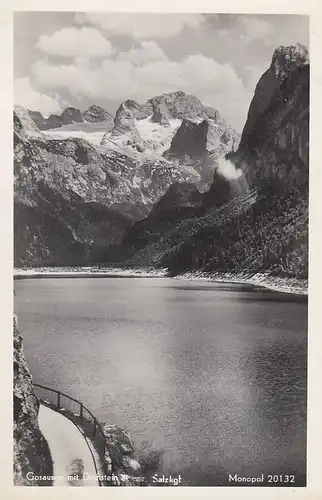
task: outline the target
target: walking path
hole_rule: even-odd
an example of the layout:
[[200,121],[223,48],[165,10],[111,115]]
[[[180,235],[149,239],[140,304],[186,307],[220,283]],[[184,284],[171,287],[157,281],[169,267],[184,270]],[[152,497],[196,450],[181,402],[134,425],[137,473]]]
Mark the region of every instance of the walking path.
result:
[[[74,423],[70,421],[67,417],[43,405],[40,405],[39,414],[39,425],[40,429],[48,443],[53,462],[54,486],[99,486],[97,479],[97,473],[92,455],[84,436]],[[74,480],[69,476],[73,476]]]

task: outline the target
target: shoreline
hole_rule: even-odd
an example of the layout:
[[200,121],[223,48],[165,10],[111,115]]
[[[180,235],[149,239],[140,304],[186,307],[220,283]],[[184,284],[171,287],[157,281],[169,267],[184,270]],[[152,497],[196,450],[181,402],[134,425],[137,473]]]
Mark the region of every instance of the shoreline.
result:
[[14,279],[54,278],[82,278],[86,277],[105,278],[113,277],[132,278],[165,278],[183,280],[210,281],[220,283],[245,284],[257,286],[268,290],[297,295],[303,295],[308,296],[308,287],[307,280],[295,278],[288,278],[273,276],[262,273],[258,273],[251,275],[241,273],[237,274],[227,273],[207,273],[200,271],[191,271],[174,276],[169,276],[168,269],[135,269],[113,268],[101,268],[89,266],[85,267],[70,267],[66,268],[58,267],[22,268],[16,268],[13,275]]

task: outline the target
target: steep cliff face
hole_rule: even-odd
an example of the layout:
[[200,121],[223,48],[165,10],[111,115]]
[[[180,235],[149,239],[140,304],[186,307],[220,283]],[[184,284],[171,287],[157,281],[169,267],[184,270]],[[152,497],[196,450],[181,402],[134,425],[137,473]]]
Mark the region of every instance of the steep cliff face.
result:
[[186,119],[184,119],[172,139],[170,147],[163,155],[168,158],[176,158],[182,161],[201,159],[207,156],[214,160],[232,151],[236,151],[239,141],[239,134],[222,120],[217,117],[216,120],[208,118],[196,122]]
[[229,157],[235,164],[243,169],[250,186],[261,185],[267,181],[277,181],[286,188],[290,185],[296,185],[303,193],[308,191],[309,113],[309,63],[306,50],[298,46],[282,47],[275,50],[270,67],[261,78],[256,88],[237,152]]
[[207,153],[207,135],[209,126],[207,121],[205,120],[200,123],[195,123],[188,120],[184,119],[181,125],[177,131],[171,142],[171,145],[167,153],[170,157],[172,155],[178,158],[184,157],[186,155],[192,159],[202,157]]
[[169,123],[170,115],[170,114],[167,108],[164,103],[153,103],[152,106],[153,114],[151,118],[151,121],[155,123],[159,123],[161,125],[166,126],[170,126],[170,121]]
[[14,405],[13,426],[14,448],[13,447],[14,484],[18,486],[27,486],[50,485],[52,481],[39,481],[39,483],[32,477],[37,476],[52,476],[53,472],[53,467],[50,452],[46,441],[40,431],[38,421],[39,402],[35,394],[31,376],[23,353],[22,338],[18,330],[17,321],[14,317],[14,369],[13,392]]

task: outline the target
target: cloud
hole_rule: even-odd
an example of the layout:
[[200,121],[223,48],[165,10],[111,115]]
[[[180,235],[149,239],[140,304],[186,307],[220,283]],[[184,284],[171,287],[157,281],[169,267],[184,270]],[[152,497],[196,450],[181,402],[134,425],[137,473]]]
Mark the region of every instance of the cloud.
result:
[[82,27],[78,29],[72,27],[68,28],[64,28],[49,35],[41,35],[36,45],[38,49],[50,55],[54,55],[64,57],[103,57],[111,55],[113,51],[111,43],[103,37],[99,31],[96,28]]
[[253,65],[246,65],[248,66],[244,66],[243,71],[245,75],[246,84],[248,88],[254,92],[255,89],[261,77],[268,68],[262,65],[255,66]]
[[237,23],[236,28],[241,30],[241,38],[242,36],[247,44],[254,40],[260,40],[267,41],[268,37],[272,34],[273,28],[272,24],[265,20],[256,18],[256,17],[242,15],[237,18]]
[[302,43],[307,46],[309,41],[309,27],[308,16],[296,15],[238,15],[230,26],[217,31],[218,36],[222,39],[233,44],[240,43],[248,45],[252,42],[259,42],[263,47],[271,48],[272,50],[281,45],[294,45],[298,42]]
[[241,43],[248,44],[253,41],[261,40],[265,44],[269,43],[268,40],[270,40],[273,28],[272,24],[265,20],[258,18],[254,16],[240,15],[234,20],[234,23],[230,27],[218,30],[217,35],[223,40],[229,41],[232,43]]
[[14,102],[28,109],[40,111],[46,118],[52,113],[59,113],[61,110],[69,104],[60,97],[57,92],[53,92],[49,95],[38,91],[34,89],[30,81],[29,77],[17,78],[14,83]]
[[[280,16],[277,23],[274,23],[274,30],[272,38],[276,46],[283,45],[294,45],[298,42],[305,45],[309,49],[309,16],[301,15],[294,15],[292,16]],[[272,39],[269,44],[272,45]],[[265,42],[268,44],[270,42]]]
[[122,58],[116,60],[111,58],[95,61],[77,60],[69,64],[55,65],[50,64],[46,59],[40,60],[33,64],[31,69],[38,84],[48,89],[66,89],[80,100],[82,96],[94,100],[108,99],[119,102],[131,98],[143,103],[149,98],[162,93],[180,90],[196,95],[204,104],[214,106],[230,124],[240,129],[243,125],[251,97],[251,91],[244,86],[241,79],[229,64],[219,64],[214,60],[201,54],[191,55],[180,61],[171,61],[165,58],[163,52],[157,50],[155,46],[147,45],[143,49],[145,54],[159,54],[159,59],[143,61],[138,66],[138,53],[123,53]]
[[203,24],[205,20],[202,14],[170,14],[124,13],[99,13],[87,12],[85,13],[79,13],[75,14],[75,21],[80,24],[88,24],[96,26],[113,34],[118,35],[125,35],[130,36],[136,39],[145,39],[174,36],[178,34],[186,27],[197,29]]

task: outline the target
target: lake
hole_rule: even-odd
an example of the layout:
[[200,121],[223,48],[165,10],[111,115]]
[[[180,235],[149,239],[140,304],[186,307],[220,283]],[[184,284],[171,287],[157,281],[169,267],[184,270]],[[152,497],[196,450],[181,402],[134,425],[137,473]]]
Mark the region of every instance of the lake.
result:
[[307,315],[307,297],[279,293],[251,286],[164,278],[87,278],[60,278],[24,279],[15,281],[15,307],[24,341],[25,355],[35,382],[60,390],[82,401],[100,421],[118,425],[127,428],[138,450],[148,441],[150,448],[164,451],[162,470],[165,474],[181,474],[185,485],[227,485],[229,473],[247,476],[294,474],[294,484],[275,484],[275,486],[304,486],[306,465]]

